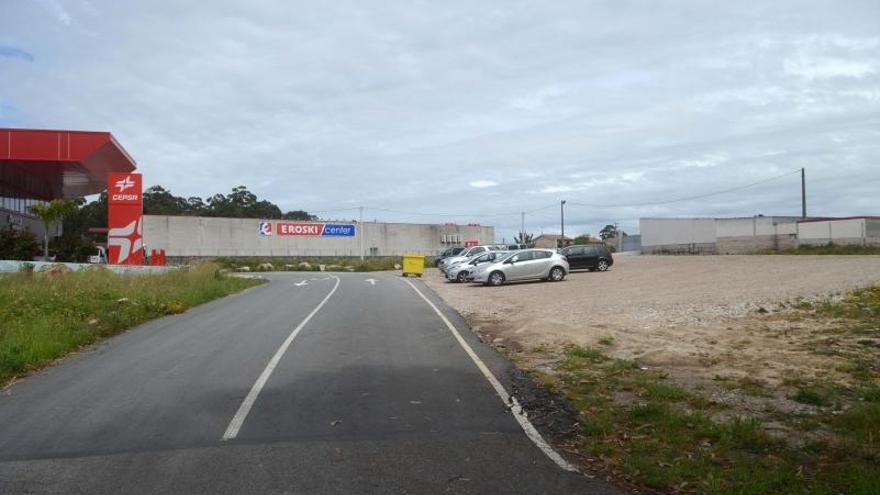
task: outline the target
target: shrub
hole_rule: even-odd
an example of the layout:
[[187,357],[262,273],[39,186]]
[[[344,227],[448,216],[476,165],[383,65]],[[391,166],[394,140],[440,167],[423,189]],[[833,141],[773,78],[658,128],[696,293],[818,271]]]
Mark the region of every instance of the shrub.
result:
[[40,253],[40,244],[35,235],[30,232],[7,228],[0,231],[0,259],[19,260],[26,261],[31,260]]

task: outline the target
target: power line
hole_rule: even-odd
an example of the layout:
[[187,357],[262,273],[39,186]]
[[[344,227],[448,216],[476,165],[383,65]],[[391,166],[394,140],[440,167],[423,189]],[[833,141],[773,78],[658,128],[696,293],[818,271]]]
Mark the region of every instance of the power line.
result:
[[[569,205],[593,208],[617,208],[653,206],[696,200],[737,191],[745,189],[792,175],[800,173],[800,168],[783,174],[771,177],[747,184],[735,187],[703,194],[667,200],[641,203],[623,204],[591,204],[568,201]],[[558,206],[558,202],[530,210],[495,213],[472,213],[428,212],[410,211],[370,206],[363,206],[364,210],[367,210],[404,215],[439,217],[464,217],[477,218],[513,216],[518,216],[524,213],[528,215]],[[313,211],[308,213],[317,214],[359,210],[360,207],[351,207]]]
[[579,206],[595,208],[615,208],[634,207],[662,205],[695,200],[728,193],[752,187],[758,185],[776,180],[785,177],[802,173],[800,168],[790,172],[751,183],[727,189],[704,194],[661,201],[631,204],[589,204],[570,202],[570,204]]

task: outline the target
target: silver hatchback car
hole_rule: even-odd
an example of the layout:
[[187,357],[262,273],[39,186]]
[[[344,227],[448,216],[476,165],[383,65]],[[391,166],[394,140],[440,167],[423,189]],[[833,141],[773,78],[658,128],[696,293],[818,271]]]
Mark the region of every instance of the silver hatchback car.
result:
[[523,280],[542,279],[553,281],[562,281],[569,271],[569,265],[565,257],[549,249],[530,249],[516,252],[492,263],[480,264],[477,270],[473,271],[470,277],[473,282],[496,286],[500,286],[506,282]]
[[510,254],[506,251],[489,251],[489,252],[468,258],[464,261],[446,268],[444,272],[447,280],[454,282],[465,282],[468,278],[470,273],[477,269],[482,264],[492,262],[508,256]]

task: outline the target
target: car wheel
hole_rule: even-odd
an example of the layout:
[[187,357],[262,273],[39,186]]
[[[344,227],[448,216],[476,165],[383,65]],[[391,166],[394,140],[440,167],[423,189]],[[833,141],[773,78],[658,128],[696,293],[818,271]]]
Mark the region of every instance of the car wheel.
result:
[[466,282],[467,275],[468,275],[466,271],[461,271],[457,276],[457,280],[459,283],[463,283]]
[[500,286],[505,282],[505,277],[503,273],[499,271],[491,273],[488,279],[489,285],[496,286]]
[[597,265],[597,269],[600,271],[607,271],[609,267],[608,262],[605,260],[599,260]]
[[565,276],[564,270],[560,267],[555,267],[550,270],[549,279],[556,282],[563,280]]

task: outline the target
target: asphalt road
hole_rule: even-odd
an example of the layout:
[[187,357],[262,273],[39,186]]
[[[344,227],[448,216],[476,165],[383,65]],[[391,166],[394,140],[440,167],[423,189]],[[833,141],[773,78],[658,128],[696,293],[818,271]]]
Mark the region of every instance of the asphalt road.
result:
[[[440,316],[404,279],[387,274],[347,274],[280,273],[267,275],[271,282],[255,289],[142,325],[29,377],[0,393],[0,493],[529,493],[617,493],[607,485],[561,469],[530,438]],[[504,384],[510,364],[475,338],[464,323],[418,280],[412,282],[438,307],[492,374]],[[236,415],[241,421],[231,438],[223,439]],[[299,331],[283,354],[277,352],[298,326]],[[248,396],[253,399],[245,417],[240,415]],[[267,366],[278,353],[274,368],[267,376]],[[267,377],[261,388],[255,386],[261,376]]]

